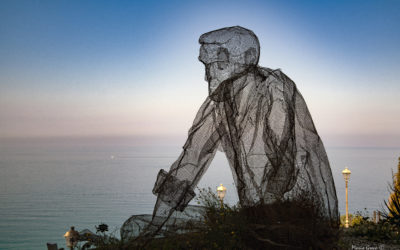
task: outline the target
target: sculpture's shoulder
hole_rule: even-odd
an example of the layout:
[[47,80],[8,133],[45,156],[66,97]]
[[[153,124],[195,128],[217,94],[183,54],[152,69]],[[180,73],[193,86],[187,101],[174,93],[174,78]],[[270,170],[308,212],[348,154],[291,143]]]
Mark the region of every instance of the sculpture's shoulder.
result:
[[267,68],[262,67],[258,67],[258,72],[262,79],[261,84],[262,89],[266,88],[270,90],[275,89],[277,89],[290,95],[295,94],[297,91],[296,85],[295,85],[294,81],[289,78],[285,73],[283,73],[281,69],[275,69],[275,70]]

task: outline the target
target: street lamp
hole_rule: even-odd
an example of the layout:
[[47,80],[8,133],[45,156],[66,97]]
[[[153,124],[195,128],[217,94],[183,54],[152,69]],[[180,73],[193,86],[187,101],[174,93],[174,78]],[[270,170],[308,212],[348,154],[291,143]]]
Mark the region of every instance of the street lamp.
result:
[[224,187],[221,183],[220,185],[217,189],[217,193],[219,198],[221,202],[221,207],[223,207],[223,200],[225,196],[226,192],[226,187]]
[[66,239],[66,246],[71,249],[74,249],[75,245],[76,246],[79,239],[79,233],[76,231],[75,231],[73,226],[72,226],[69,231],[66,232],[64,236]]
[[345,186],[346,194],[346,213],[345,228],[347,228],[349,227],[348,212],[348,182],[350,177],[351,171],[346,167],[342,172],[345,182],[346,188]]

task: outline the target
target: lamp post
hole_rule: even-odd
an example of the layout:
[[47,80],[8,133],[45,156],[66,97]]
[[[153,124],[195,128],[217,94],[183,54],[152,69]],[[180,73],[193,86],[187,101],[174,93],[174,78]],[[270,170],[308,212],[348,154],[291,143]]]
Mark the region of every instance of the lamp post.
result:
[[345,182],[346,202],[346,213],[345,228],[347,228],[349,227],[348,210],[348,182],[350,177],[351,171],[346,167],[342,172]]
[[72,250],[76,246],[79,239],[79,233],[76,231],[75,231],[73,226],[72,226],[69,231],[66,232],[64,236],[66,239],[66,246]]
[[219,198],[221,202],[221,209],[223,206],[223,200],[225,196],[226,192],[226,187],[224,187],[221,183],[220,185],[217,189],[217,193]]

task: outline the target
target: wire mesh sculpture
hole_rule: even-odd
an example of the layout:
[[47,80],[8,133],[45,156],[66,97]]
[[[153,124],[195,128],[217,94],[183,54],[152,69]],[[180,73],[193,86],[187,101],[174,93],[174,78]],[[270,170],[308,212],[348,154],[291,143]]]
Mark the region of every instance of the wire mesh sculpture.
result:
[[[322,142],[317,132],[305,102],[292,80],[282,72],[258,66],[260,47],[258,39],[252,31],[236,26],[212,31],[202,35],[198,41],[201,45],[199,59],[205,66],[205,77],[209,84],[209,95],[201,107],[196,116],[181,154],[168,171],[160,170],[153,191],[157,198],[151,222],[147,229],[154,232],[159,231],[173,214],[184,210],[195,195],[194,189],[207,169],[218,149],[223,150],[228,160],[237,190],[240,204],[244,206],[253,206],[259,204],[270,204],[278,200],[295,198],[299,193],[312,193],[321,205],[325,217],[336,221],[338,217],[338,203],[333,179],[328,159]],[[128,220],[124,226],[129,226]]]

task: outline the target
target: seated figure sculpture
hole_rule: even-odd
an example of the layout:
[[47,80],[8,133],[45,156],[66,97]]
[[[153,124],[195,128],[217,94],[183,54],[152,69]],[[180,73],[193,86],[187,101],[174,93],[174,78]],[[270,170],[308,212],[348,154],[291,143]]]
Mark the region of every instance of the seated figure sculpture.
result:
[[[153,228],[162,227],[163,223],[176,211],[183,211],[195,195],[194,189],[207,169],[218,149],[225,153],[231,169],[241,206],[253,206],[261,203],[270,204],[277,200],[294,198],[301,192],[311,192],[320,203],[325,216],[333,221],[338,219],[337,197],[329,162],[322,142],[316,130],[305,102],[293,81],[280,70],[273,70],[258,66],[260,47],[258,39],[252,31],[238,26],[233,26],[205,33],[198,39],[201,45],[199,59],[205,66],[205,77],[209,85],[209,95],[201,107],[196,116],[181,154],[168,171],[160,170],[153,191],[157,198],[153,214]],[[166,218],[157,223],[154,218]]]

